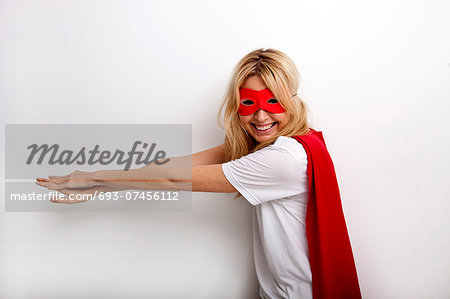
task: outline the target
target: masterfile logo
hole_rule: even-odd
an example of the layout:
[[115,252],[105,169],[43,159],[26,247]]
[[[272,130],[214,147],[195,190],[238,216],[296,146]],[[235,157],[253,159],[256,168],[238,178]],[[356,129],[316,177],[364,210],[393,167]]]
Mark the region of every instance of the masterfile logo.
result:
[[[167,163],[170,159],[164,159],[166,156],[166,152],[162,150],[156,152],[154,159],[152,155],[157,143],[152,143],[149,147],[147,142],[135,141],[130,151],[126,152],[117,149],[113,153],[107,150],[99,151],[100,145],[96,144],[92,150],[87,150],[86,147],[82,147],[79,151],[75,151],[68,149],[60,151],[60,146],[57,144],[50,145],[46,144],[39,145],[33,144],[26,148],[30,150],[30,154],[26,162],[28,165],[32,163],[37,154],[36,164],[41,165],[44,161],[45,158],[47,158],[46,162],[51,165],[57,164],[62,165],[70,165],[75,163],[78,165],[82,165],[86,164],[91,165],[98,164],[103,165],[107,165],[115,162],[119,165],[125,164],[124,170],[128,170],[133,162],[134,157],[136,157],[135,164],[138,165],[147,165],[153,163],[160,165]],[[148,148],[145,154],[145,158],[143,158],[145,152],[137,150],[140,144],[144,150]]]

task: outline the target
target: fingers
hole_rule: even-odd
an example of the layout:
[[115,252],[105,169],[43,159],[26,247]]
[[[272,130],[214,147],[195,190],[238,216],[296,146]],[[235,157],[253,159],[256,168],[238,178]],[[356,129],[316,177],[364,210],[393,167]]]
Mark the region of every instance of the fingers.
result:
[[65,184],[56,184],[47,180],[47,181],[38,180],[35,184],[49,189],[52,190],[58,190],[63,189],[65,188]]
[[57,178],[49,179],[50,182],[59,184],[64,183],[66,183],[69,179],[69,177],[65,178],[64,177],[62,178]]
[[57,203],[68,203],[70,201],[68,196],[60,197],[56,197],[52,196],[51,198],[50,196],[50,202]]
[[45,187],[52,190],[58,190],[66,188],[86,188],[91,187],[87,181],[83,180],[71,180],[69,176],[68,178],[54,179],[36,178],[36,184],[40,186]]
[[87,201],[87,199],[81,200],[73,199],[69,199],[69,197],[65,196],[67,197],[51,197],[50,200],[51,202],[56,203],[72,204],[79,203]]
[[53,182],[59,183],[63,182],[67,182],[70,178],[70,175],[65,175],[67,176],[49,176],[49,180]]
[[67,196],[63,197],[52,197],[51,196],[50,201],[54,203],[59,203],[72,204],[84,202],[88,200],[90,198],[86,197],[80,197],[80,199],[70,199],[70,194],[74,195],[79,194],[86,194],[91,192],[85,191],[73,193],[72,190],[66,189],[62,189],[57,191]]
[[50,202],[57,203],[72,204],[84,202],[88,200],[87,198],[83,197],[81,198],[83,199],[72,199],[70,198],[70,194],[74,195],[78,193],[73,193],[70,190],[64,189],[57,191],[67,196],[60,196],[56,197],[54,196],[50,197]]
[[56,179],[60,178],[69,177],[67,175],[65,176],[49,176],[50,179]]
[[73,182],[69,176],[49,176],[49,179],[43,178],[36,178],[35,184],[39,186],[44,187],[50,190],[55,190],[67,196],[55,196],[50,198],[50,201],[54,203],[60,203],[71,204],[84,202],[90,199],[87,197],[79,197],[79,199],[75,199],[79,196],[72,196],[74,195],[85,194],[89,194],[94,195],[96,192],[95,186],[88,186],[83,182]]
[[[55,196],[50,197],[50,201],[54,203],[61,203],[70,204],[79,203],[87,201],[93,197],[86,196],[78,197],[81,199],[77,199],[76,195],[81,194],[89,194],[94,195],[95,189],[93,192],[93,188],[77,189],[70,189],[66,188],[62,185],[58,185],[50,182],[37,181],[36,184],[40,186],[45,187],[51,190],[55,190],[67,196],[59,196],[55,197]],[[73,195],[71,200],[70,195]]]
[[68,177],[70,176],[65,176],[59,177],[49,176],[49,179],[43,178],[36,178],[37,181],[42,182],[49,182],[57,184],[60,184],[67,183],[70,178]]

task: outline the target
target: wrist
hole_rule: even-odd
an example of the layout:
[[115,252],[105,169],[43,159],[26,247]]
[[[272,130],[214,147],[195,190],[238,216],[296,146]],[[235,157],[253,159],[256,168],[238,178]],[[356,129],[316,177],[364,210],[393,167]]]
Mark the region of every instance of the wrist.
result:
[[104,185],[104,180],[102,178],[102,171],[95,171],[91,173],[91,179],[95,184],[96,185]]

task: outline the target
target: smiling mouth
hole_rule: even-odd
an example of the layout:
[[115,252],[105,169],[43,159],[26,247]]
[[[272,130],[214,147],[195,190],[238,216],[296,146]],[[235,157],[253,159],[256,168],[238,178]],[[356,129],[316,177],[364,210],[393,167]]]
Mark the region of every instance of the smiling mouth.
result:
[[264,132],[269,130],[277,123],[275,122],[272,123],[267,125],[262,126],[258,125],[252,123],[251,125],[255,128],[256,128],[256,130],[260,132]]

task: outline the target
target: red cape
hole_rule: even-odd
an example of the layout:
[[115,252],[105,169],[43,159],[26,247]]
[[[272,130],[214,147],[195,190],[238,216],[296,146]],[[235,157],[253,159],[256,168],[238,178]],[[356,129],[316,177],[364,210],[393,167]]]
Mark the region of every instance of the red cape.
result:
[[361,298],[357,274],[342,208],[338,184],[333,163],[326,147],[322,133],[311,129],[308,134],[301,136],[292,136],[305,147],[308,161],[307,168],[309,191],[306,218],[306,233],[309,251],[309,257],[312,275],[312,290],[314,299],[330,298],[337,299],[341,298],[346,299]]

